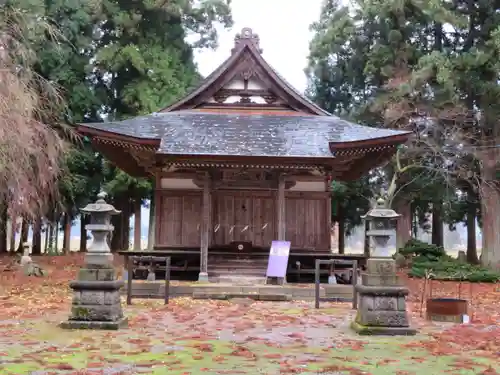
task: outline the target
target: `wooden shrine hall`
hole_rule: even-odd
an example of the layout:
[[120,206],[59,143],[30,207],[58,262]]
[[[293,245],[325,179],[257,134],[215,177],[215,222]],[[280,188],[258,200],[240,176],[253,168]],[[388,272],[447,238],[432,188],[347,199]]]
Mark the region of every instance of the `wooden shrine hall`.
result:
[[233,273],[265,276],[271,240],[286,240],[292,242],[288,268],[314,268],[314,259],[333,256],[331,246],[331,180],[354,180],[390,159],[398,146],[406,142],[409,136],[408,132],[359,126],[331,115],[307,99],[285,81],[263,58],[258,36],[248,27],[236,36],[230,56],[195,89],[179,101],[151,114],[114,122],[81,124],[78,131],[90,137],[95,148],[119,168],[135,177],[152,177],[156,180],[155,198],[155,232],[154,251],[171,254],[173,271],[199,273],[200,280]]

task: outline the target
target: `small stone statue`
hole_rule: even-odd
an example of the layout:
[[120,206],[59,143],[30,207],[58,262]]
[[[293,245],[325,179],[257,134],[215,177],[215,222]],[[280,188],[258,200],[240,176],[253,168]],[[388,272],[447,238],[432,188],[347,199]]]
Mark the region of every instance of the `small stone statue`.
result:
[[37,264],[32,261],[30,254],[30,249],[28,243],[23,243],[23,256],[21,257],[20,264],[21,267],[25,276],[32,276],[41,277],[45,275],[45,271]]
[[154,281],[156,280],[156,276],[153,268],[149,267],[151,268],[148,268],[147,282],[148,281]]

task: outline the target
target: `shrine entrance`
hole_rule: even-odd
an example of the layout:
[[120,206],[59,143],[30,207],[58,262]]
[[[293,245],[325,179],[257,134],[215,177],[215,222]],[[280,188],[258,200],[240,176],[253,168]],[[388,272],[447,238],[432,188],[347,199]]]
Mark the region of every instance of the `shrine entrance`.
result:
[[214,230],[213,237],[213,246],[218,247],[230,247],[231,250],[239,254],[249,254],[255,251],[259,251],[268,250],[272,241],[276,237],[274,221],[276,209],[272,191],[265,191],[221,190],[215,192],[213,196],[214,205],[213,226]]

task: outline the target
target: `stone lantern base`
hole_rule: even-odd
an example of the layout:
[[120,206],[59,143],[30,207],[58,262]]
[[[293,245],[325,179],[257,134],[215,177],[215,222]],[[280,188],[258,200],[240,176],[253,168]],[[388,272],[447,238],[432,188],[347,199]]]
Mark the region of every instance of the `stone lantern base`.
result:
[[117,280],[115,269],[111,266],[87,265],[79,271],[77,280],[70,283],[70,287],[74,293],[70,318],[66,321],[60,324],[61,327],[67,329],[96,329],[115,330],[128,326],[128,320],[123,314],[120,295],[120,290],[124,285],[123,280]]
[[360,334],[369,335],[416,335],[416,330],[410,327],[408,317],[405,298],[409,292],[407,288],[400,283],[396,274],[396,270],[395,261],[389,258],[372,258],[367,260],[367,272],[362,275],[362,283],[355,286],[359,297],[359,302],[358,311],[355,319],[351,326],[354,330]]

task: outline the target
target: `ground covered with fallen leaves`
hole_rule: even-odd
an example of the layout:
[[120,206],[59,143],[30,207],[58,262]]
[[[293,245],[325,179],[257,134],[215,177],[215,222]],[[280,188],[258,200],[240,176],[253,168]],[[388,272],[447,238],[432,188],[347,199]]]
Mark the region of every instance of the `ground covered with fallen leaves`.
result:
[[[416,337],[360,337],[350,331],[349,326],[354,314],[349,304],[324,304],[316,311],[312,302],[252,302],[247,300],[219,301],[195,301],[188,298],[177,298],[165,307],[161,301],[136,301],[132,307],[124,306],[124,312],[129,318],[129,328],[115,332],[91,331],[69,331],[58,328],[58,323],[66,319],[70,310],[71,294],[67,286],[81,263],[81,256],[42,257],[36,261],[48,268],[49,276],[45,278],[27,278],[16,272],[0,272],[0,375],[119,374],[199,375],[234,374],[248,375],[309,374],[339,375],[348,374],[420,374],[431,375],[454,374],[500,374],[500,286],[489,284],[461,285],[461,296],[471,301],[471,324],[430,323],[421,318],[420,305],[423,285],[421,280],[406,280],[411,290],[409,307],[413,325],[420,330]],[[456,283],[434,283],[433,296],[457,296],[459,287]],[[9,259],[0,258],[0,271]]]

